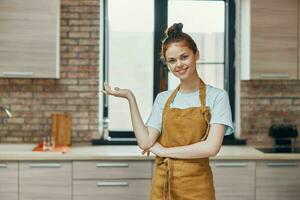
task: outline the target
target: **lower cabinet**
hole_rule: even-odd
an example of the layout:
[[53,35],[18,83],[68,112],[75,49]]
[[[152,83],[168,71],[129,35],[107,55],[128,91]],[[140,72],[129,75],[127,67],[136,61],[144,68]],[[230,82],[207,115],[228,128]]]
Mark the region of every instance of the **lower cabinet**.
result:
[[0,161],[0,200],[18,200],[18,162],[12,162]]
[[227,161],[221,161],[215,160],[217,161],[211,161],[210,163],[213,174],[216,193],[216,199],[221,200],[255,200],[255,161],[241,161],[237,160]]
[[57,161],[49,162],[24,162],[19,162],[19,199],[22,200],[72,200],[72,162],[61,162]]
[[[153,161],[148,160],[140,161],[112,160],[114,161],[103,160],[99,161],[0,161],[0,200],[103,200],[150,200],[151,180],[153,172]],[[255,161],[249,160],[212,160],[210,163],[213,174],[217,200],[299,200],[300,194],[300,160],[259,160]]]
[[300,200],[300,164],[299,160],[295,161],[286,161],[257,161],[256,168],[256,200]]
[[116,200],[122,199],[123,200],[150,200],[150,193],[152,170],[152,165],[151,161],[127,161],[122,160],[118,161],[73,161],[73,200],[99,200],[103,199]]

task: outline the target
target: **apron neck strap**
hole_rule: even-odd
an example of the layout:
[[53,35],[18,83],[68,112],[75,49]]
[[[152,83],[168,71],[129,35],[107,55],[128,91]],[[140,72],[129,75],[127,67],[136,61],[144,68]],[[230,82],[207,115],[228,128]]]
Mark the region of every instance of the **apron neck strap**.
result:
[[205,106],[206,104],[206,86],[202,79],[200,77],[199,80],[199,97],[201,104],[201,106]]
[[[201,78],[199,78],[199,97],[201,104],[201,106],[205,106],[206,89],[206,85],[205,84]],[[176,95],[180,88],[180,84],[179,84],[168,99],[165,105],[165,108],[170,108],[170,105],[173,101]]]

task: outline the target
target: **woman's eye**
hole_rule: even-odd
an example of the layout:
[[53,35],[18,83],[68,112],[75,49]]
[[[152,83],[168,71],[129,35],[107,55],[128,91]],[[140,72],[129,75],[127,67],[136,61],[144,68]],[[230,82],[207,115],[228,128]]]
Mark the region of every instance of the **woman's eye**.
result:
[[182,56],[181,55],[181,59],[185,60],[186,59],[189,57],[186,55]]
[[170,64],[174,64],[175,62],[175,60],[170,60],[168,61]]

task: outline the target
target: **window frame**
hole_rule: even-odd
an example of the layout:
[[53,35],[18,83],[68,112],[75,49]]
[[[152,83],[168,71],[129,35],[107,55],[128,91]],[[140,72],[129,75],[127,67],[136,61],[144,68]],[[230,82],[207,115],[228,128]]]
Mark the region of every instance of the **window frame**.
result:
[[[235,13],[236,13],[234,0],[209,0],[212,1],[224,1],[225,5],[225,12],[224,49],[224,89],[228,92],[230,104],[232,111],[232,119],[235,123],[235,67],[234,63],[235,57],[235,45],[234,41],[235,35]],[[168,24],[168,0],[154,0],[154,64],[153,101],[159,92],[167,90],[168,86],[168,71],[160,59],[161,40],[163,37]],[[109,119],[108,112],[108,97],[104,94],[98,96],[102,99],[102,130],[107,129],[109,134],[110,139],[108,140],[103,138],[103,134],[101,132],[101,139],[92,139],[92,144],[97,145],[130,145],[137,144],[133,131],[109,131],[108,128]],[[108,32],[108,9],[107,0],[102,0],[103,4],[102,10],[104,19],[102,21],[103,33],[102,31],[103,43],[103,56],[102,65],[103,67],[102,72],[103,76],[101,85],[108,80],[108,45],[109,47],[108,40],[109,37]],[[230,136],[224,136],[229,138],[233,138],[233,134]],[[210,1],[208,0],[194,0],[197,1]]]

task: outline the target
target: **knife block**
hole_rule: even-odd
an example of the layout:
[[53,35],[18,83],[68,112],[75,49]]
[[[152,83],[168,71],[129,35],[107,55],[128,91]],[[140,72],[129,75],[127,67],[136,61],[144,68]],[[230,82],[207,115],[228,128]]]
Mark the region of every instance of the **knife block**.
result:
[[57,113],[59,114],[53,113],[55,114],[51,114],[52,124],[52,136],[54,140],[56,146],[60,146],[58,145],[65,146],[71,146],[72,130],[71,131],[72,123],[71,115],[66,113]]

